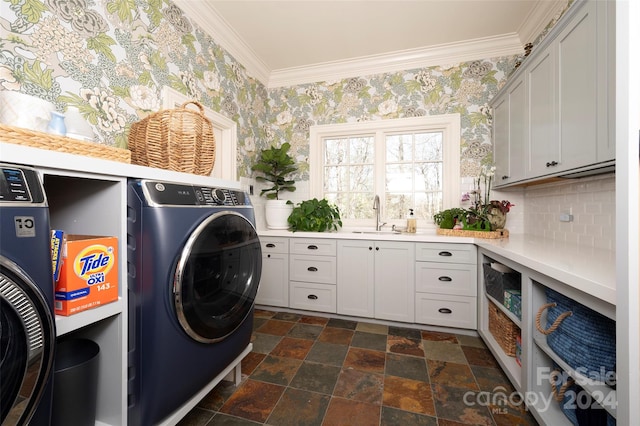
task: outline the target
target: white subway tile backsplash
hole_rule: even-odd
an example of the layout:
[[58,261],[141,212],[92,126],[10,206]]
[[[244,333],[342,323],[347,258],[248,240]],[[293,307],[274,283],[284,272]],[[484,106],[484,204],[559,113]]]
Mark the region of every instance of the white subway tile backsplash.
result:
[[[615,249],[615,174],[582,178],[578,180],[569,180],[528,187],[522,190],[524,201],[524,232],[528,234],[542,234],[546,238],[569,242],[606,249]],[[569,213],[573,215],[573,222],[559,222],[560,213]]]

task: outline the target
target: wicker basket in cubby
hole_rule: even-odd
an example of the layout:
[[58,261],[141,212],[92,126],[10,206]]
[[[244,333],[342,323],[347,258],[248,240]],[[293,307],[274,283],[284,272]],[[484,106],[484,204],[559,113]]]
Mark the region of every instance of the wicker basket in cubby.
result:
[[507,356],[515,357],[516,353],[516,342],[517,338],[520,334],[520,328],[497,306],[491,300],[487,299],[489,303],[488,307],[489,313],[489,330]]

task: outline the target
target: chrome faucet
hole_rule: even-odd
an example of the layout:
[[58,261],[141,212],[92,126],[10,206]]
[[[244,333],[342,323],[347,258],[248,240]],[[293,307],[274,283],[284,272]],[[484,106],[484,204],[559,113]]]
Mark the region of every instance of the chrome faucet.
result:
[[380,223],[380,199],[378,195],[375,195],[374,199],[373,208],[375,211],[375,229],[376,231],[380,231],[382,227],[387,223],[385,222]]

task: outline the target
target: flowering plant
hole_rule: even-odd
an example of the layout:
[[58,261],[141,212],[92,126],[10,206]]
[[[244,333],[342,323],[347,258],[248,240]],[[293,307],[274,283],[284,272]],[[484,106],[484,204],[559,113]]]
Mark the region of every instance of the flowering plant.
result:
[[[474,189],[469,193],[463,194],[461,202],[467,202],[471,201],[472,205],[468,209],[460,208],[454,208],[437,213],[434,217],[434,221],[440,228],[451,229],[458,229],[478,231],[488,231],[502,228],[506,219],[506,215],[514,205],[507,200],[490,200],[490,194],[493,177],[495,173],[495,166],[485,166],[482,167],[480,176],[474,180]],[[484,196],[482,189],[484,186],[485,191]]]
[[[493,228],[492,219],[497,214],[496,210],[498,210],[504,215],[509,212],[511,207],[516,206],[507,200],[498,201],[490,199],[490,194],[492,181],[495,174],[496,167],[483,165],[480,176],[474,181],[473,200],[472,207],[469,207],[467,221],[463,229],[484,230],[489,230]],[[484,183],[485,193],[483,197],[482,190],[482,183]]]

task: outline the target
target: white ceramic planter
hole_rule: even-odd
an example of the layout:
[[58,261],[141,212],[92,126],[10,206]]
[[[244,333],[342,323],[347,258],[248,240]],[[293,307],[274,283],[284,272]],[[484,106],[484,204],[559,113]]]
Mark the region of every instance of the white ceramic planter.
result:
[[268,230],[269,229],[288,229],[289,225],[287,220],[293,209],[293,204],[287,204],[287,200],[267,200],[265,204],[265,217]]

